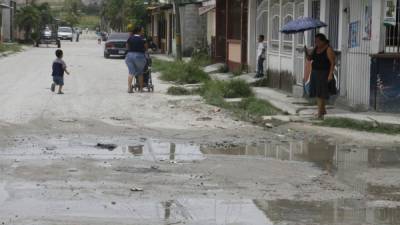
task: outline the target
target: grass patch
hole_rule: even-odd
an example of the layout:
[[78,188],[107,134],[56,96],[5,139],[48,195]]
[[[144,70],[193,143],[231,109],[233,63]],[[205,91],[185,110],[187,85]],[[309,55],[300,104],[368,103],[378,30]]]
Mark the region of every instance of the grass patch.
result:
[[192,62],[185,63],[181,61],[167,62],[158,60],[154,60],[153,63],[152,68],[156,71],[160,72],[161,74],[160,78],[161,80],[174,82],[180,84],[194,84],[206,81],[210,79],[209,75],[202,70],[198,65]]
[[253,83],[253,86],[258,87],[269,87],[269,79],[267,77],[263,77],[265,78],[260,79]]
[[254,96],[254,94],[249,84],[242,80],[218,81],[220,80],[211,80],[207,82],[206,82],[202,88],[201,92],[204,98],[214,98],[218,97],[225,98],[245,98]]
[[316,125],[331,127],[346,128],[361,131],[371,132],[374,133],[395,134],[400,134],[400,126],[398,125],[384,124],[379,124],[375,122],[361,121],[345,118],[328,118],[323,121],[319,123],[316,123]]
[[3,52],[9,52],[7,51],[14,52],[18,52],[22,50],[22,46],[20,44],[12,43],[0,43],[0,53]]
[[211,58],[207,53],[201,52],[197,52],[192,55],[190,62],[191,63],[195,64],[201,67],[204,67],[210,65],[212,63],[212,59]]
[[243,110],[248,113],[252,116],[258,117],[271,115],[275,115],[279,113],[279,110],[274,107],[268,102],[254,97],[250,97],[250,98],[243,99],[239,104],[239,109]]
[[223,65],[219,67],[218,72],[221,73],[228,73],[229,71],[229,67],[225,64],[223,64]]
[[195,89],[193,90],[178,86],[171,86],[173,87],[169,87],[167,91],[167,94],[172,95],[178,95],[176,96],[183,95],[193,95],[198,94],[198,89]]
[[[216,81],[212,80],[214,81],[209,81],[204,84],[200,91],[201,94],[208,104],[220,107],[226,109],[230,111],[236,116],[243,120],[247,121],[258,122],[262,116],[271,115],[275,115],[279,113],[279,110],[275,108],[269,103],[265,101],[255,98],[252,90],[249,84],[242,80],[220,81]],[[225,102],[225,98],[242,98],[241,102],[233,103]]]

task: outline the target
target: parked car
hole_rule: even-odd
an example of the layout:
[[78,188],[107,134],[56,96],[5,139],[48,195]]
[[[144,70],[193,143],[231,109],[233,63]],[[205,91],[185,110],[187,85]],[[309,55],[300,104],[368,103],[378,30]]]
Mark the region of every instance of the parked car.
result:
[[112,55],[125,56],[127,53],[126,43],[129,37],[129,33],[111,33],[108,38],[108,39],[105,44],[104,52],[104,56],[105,58],[109,58]]
[[73,31],[71,27],[59,27],[58,30],[58,37],[62,40],[70,40],[72,43],[73,39]]
[[42,36],[45,38],[50,38],[52,35],[52,31],[47,25],[44,30],[42,32]]
[[53,44],[57,46],[59,49],[61,46],[61,44],[56,31],[57,29],[57,24],[48,24],[50,25],[46,25],[41,31],[39,36],[38,37],[35,41],[35,46],[39,48],[40,44],[45,44],[48,46],[49,44]]

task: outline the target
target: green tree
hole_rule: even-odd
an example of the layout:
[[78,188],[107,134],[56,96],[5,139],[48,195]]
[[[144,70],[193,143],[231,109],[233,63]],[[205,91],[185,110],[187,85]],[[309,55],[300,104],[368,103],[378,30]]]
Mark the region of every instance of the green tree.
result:
[[16,22],[20,30],[20,31],[24,30],[25,40],[27,41],[31,39],[31,37],[32,31],[36,31],[39,27],[38,28],[40,21],[40,12],[35,5],[28,5],[26,6],[21,8],[17,11],[16,16]]
[[18,26],[20,31],[24,30],[25,40],[28,41],[32,39],[36,39],[38,34],[40,30],[43,26],[51,24],[54,20],[50,6],[48,3],[43,3],[39,5],[35,4],[27,5],[17,10],[16,17],[16,22]]
[[80,11],[80,10],[83,6],[82,2],[79,0],[66,0],[64,1],[63,14],[63,19],[68,25],[73,26],[77,25],[79,23]]
[[46,2],[47,3],[43,3],[37,6],[36,7],[39,12],[40,18],[40,23],[43,27],[45,25],[52,24],[54,20],[53,14],[50,7],[50,4]]
[[144,5],[143,0],[104,0],[101,6],[100,13],[102,18],[107,24],[111,29],[118,31],[125,31],[127,26],[129,23],[134,24],[142,24],[144,20],[146,11]]

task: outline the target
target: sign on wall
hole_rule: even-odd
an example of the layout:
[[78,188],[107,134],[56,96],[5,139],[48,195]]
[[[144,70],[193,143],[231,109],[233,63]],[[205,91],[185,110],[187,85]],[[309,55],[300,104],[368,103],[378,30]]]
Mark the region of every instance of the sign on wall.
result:
[[394,26],[396,25],[397,7],[397,0],[385,0],[385,11],[384,20],[384,24],[390,26]]
[[371,28],[372,24],[372,0],[367,0],[365,4],[364,11],[364,25],[363,36],[363,40],[371,40],[372,30]]
[[348,42],[349,48],[351,48],[359,47],[359,35],[360,21],[356,21],[349,24],[349,44]]

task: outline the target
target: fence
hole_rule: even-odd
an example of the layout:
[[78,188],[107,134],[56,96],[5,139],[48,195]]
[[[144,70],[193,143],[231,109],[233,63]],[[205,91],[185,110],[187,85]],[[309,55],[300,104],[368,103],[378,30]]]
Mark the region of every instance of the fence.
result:
[[400,0],[397,0],[397,5],[395,10],[397,16],[394,24],[386,24],[385,41],[385,52],[388,53],[400,53]]

